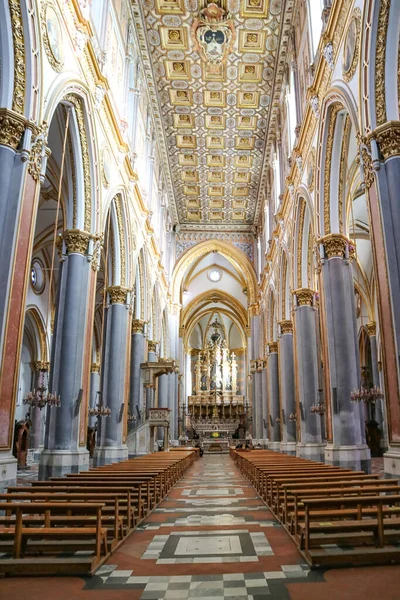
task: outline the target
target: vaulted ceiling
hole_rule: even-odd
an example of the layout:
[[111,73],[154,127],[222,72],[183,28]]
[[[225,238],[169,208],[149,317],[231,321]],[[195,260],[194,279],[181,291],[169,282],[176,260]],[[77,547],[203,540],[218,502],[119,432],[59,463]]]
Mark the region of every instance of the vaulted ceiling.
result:
[[[138,3],[136,14],[141,49],[157,124],[159,142],[164,145],[169,171],[170,192],[175,202],[178,219],[181,224],[229,225],[233,229],[247,228],[255,222],[262,192],[265,186],[265,163],[269,126],[276,103],[283,70],[282,54],[287,49],[287,37],[291,20],[291,0],[216,0],[217,10],[206,0],[144,0]],[[208,34],[212,44],[207,44],[206,30],[213,32]],[[215,37],[216,31],[222,31],[223,37]]]

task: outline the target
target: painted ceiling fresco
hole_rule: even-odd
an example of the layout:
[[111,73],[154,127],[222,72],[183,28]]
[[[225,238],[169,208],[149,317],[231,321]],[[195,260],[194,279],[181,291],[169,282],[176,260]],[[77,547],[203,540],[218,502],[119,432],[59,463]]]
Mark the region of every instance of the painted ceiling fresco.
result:
[[155,85],[159,116],[166,146],[178,216],[181,224],[203,225],[248,226],[254,223],[262,182],[267,135],[274,95],[277,91],[278,53],[282,45],[282,28],[285,0],[221,0],[211,3],[206,0],[140,0],[140,20],[147,47],[147,60],[145,66],[151,73]]

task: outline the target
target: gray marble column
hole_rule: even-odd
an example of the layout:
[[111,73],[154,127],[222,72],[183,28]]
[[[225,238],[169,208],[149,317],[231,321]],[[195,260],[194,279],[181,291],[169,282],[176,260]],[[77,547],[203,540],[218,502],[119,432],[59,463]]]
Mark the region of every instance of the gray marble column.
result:
[[[148,418],[148,413],[149,409],[155,407],[155,393],[154,388],[150,386],[146,386],[145,390],[146,390],[145,394],[146,400],[146,418]],[[158,358],[156,352],[157,342],[148,340],[148,362],[157,362]]]
[[281,431],[282,437],[281,448],[281,452],[291,455],[295,455],[297,439],[296,432],[296,421],[290,419],[291,415],[297,416],[295,398],[294,360],[293,341],[293,324],[291,320],[285,320],[279,322],[280,328],[279,355],[280,385],[281,411]]
[[140,365],[144,360],[145,345],[144,330],[144,322],[138,319],[133,319],[132,324],[131,349],[130,382],[129,413],[136,418],[136,421],[128,422],[128,430],[131,430],[140,424],[140,416],[141,370]]
[[400,347],[400,238],[399,234],[400,220],[399,188],[400,182],[400,120],[390,120],[380,124],[370,135],[372,165],[364,162],[365,182],[370,189],[367,195],[371,217],[371,228],[373,232],[373,247],[377,268],[376,279],[379,290],[377,301],[380,315],[380,343],[382,347],[382,384],[385,394],[389,448],[384,455],[384,469],[386,473],[397,478],[400,474],[400,363],[399,359]]
[[251,412],[252,418],[251,435],[256,439],[256,428],[257,416],[256,393],[256,375],[255,368],[256,361],[250,361],[250,367],[251,389]]
[[84,384],[82,380],[83,372],[87,306],[88,296],[88,283],[90,279],[90,265],[86,253],[90,234],[77,230],[69,230],[63,233],[68,255],[60,263],[57,301],[52,344],[50,390],[57,393],[62,400],[59,408],[47,407],[46,429],[44,449],[40,456],[39,479],[46,479],[53,476],[61,476],[67,473],[87,469],[89,464],[89,454],[86,447],[79,447],[79,433],[80,411],[79,393]]
[[[101,391],[100,390],[100,365],[97,363],[92,363],[91,368],[90,381],[90,385],[89,408],[92,409],[97,405],[101,396],[97,393]],[[88,421],[88,425],[90,428],[94,428],[96,424],[96,417],[89,414]]]
[[[372,370],[371,379],[374,386],[381,387],[380,377],[378,363],[377,339],[376,332],[376,322],[371,322],[366,325],[370,341]],[[371,409],[371,417],[375,419],[379,426],[381,433],[380,448],[381,446],[382,451],[386,451],[388,447],[388,434],[387,427],[386,408],[383,400],[380,400],[375,403],[375,408]]]
[[257,366],[254,378],[255,384],[255,395],[256,415],[256,419],[253,428],[255,430],[254,439],[259,440],[263,439],[263,410],[262,406],[263,402],[262,375],[262,371],[263,361],[259,359],[256,362]]
[[[168,408],[168,389],[169,383],[168,378],[168,374],[164,374],[159,376],[158,381],[158,408]],[[157,441],[161,444],[163,444],[164,434],[164,427],[158,427],[157,436],[158,434]]]
[[360,371],[356,316],[355,311],[353,275],[349,253],[349,241],[341,234],[330,234],[321,239],[322,255],[322,282],[324,317],[328,350],[333,441],[325,447],[325,463],[369,471],[370,465],[370,452],[365,442],[365,426],[362,407],[351,401],[351,391],[360,386]]
[[264,445],[267,446],[268,444],[268,396],[267,373],[267,369],[266,360],[262,360],[263,368],[261,375],[262,375],[262,412],[263,434],[262,436],[264,441]]
[[170,436],[171,440],[175,440],[178,438],[177,421],[178,416],[177,412],[178,378],[178,373],[169,373],[168,376],[168,407],[170,410]]
[[125,401],[125,386],[127,362],[127,348],[129,313],[126,303],[127,289],[120,286],[113,286],[107,289],[111,303],[106,313],[104,354],[102,367],[101,388],[102,405],[112,409],[109,417],[100,417],[94,453],[94,466],[118,462],[128,458],[128,449],[123,440]]
[[276,419],[280,419],[279,386],[278,353],[278,342],[269,342],[269,355],[267,361],[268,402],[269,421],[270,433],[269,449],[276,451],[280,451],[281,439],[281,426],[279,422],[277,424]]
[[311,406],[318,405],[320,400],[319,395],[317,328],[318,311],[313,301],[314,297],[314,290],[302,288],[295,291],[294,313],[296,360],[296,372],[299,407],[297,417],[300,421],[300,439],[297,444],[296,451],[297,456],[320,462],[324,462],[324,446],[321,428],[323,416],[311,412]]
[[[23,327],[25,295],[24,291],[28,284],[27,278],[22,275],[29,264],[31,249],[31,234],[36,194],[36,182],[27,173],[28,164],[34,166],[28,159],[31,147],[32,129],[26,127],[27,123],[23,115],[2,107],[0,111],[0,254],[0,354],[1,358],[0,375],[0,493],[9,485],[16,485],[17,462],[12,453],[14,422],[15,394],[13,373],[19,368],[20,354],[18,330]],[[6,342],[10,342],[8,357],[3,352]],[[13,313],[12,326],[9,317]],[[17,250],[20,256],[16,262]]]

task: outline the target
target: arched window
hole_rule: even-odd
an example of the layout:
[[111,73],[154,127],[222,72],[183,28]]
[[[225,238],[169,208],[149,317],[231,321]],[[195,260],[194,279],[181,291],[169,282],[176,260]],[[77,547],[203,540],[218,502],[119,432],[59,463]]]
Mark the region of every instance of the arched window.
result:
[[286,95],[288,114],[288,131],[289,151],[290,155],[294,146],[296,137],[295,135],[295,131],[297,124],[297,119],[296,98],[294,70],[291,67],[290,70],[289,84],[287,87],[287,91]]
[[314,61],[322,31],[322,22],[323,0],[307,0],[307,7],[310,36],[311,56]]

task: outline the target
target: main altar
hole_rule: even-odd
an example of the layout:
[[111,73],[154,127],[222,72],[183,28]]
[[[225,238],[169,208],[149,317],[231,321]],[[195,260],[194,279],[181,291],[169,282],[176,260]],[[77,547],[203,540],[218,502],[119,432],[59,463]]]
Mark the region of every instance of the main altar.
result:
[[245,417],[246,409],[244,396],[238,394],[237,377],[238,368],[235,353],[228,348],[226,341],[219,332],[221,325],[216,319],[211,325],[215,329],[203,348],[198,354],[194,369],[194,382],[192,395],[188,397],[188,412],[192,429],[205,451],[228,451],[234,437],[244,437],[245,431]]

